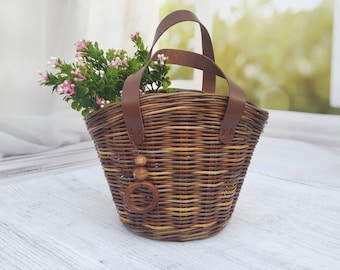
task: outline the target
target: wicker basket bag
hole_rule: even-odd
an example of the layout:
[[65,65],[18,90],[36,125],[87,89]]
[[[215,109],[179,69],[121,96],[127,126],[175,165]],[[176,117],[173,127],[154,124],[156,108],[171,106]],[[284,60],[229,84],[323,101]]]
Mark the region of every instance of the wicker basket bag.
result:
[[[150,61],[154,60],[160,52],[169,57],[169,63],[191,67],[203,70],[203,78],[202,91],[178,91],[174,93],[163,93],[140,95],[139,87],[144,68],[129,77],[125,82],[122,93],[122,102],[109,105],[90,114],[86,119],[88,129],[94,141],[103,168],[121,221],[133,232],[149,238],[163,240],[184,241],[205,238],[218,232],[225,227],[231,217],[255,147],[269,114],[246,101],[243,91],[225,76],[213,60],[213,53],[210,38],[205,28],[190,11],[178,11],[171,14],[162,21],[156,32],[154,43],[173,24],[183,21],[197,21],[201,26],[203,49],[203,55],[190,52],[170,49],[160,50],[150,57]],[[216,76],[222,77],[229,86],[229,97],[214,94]]]

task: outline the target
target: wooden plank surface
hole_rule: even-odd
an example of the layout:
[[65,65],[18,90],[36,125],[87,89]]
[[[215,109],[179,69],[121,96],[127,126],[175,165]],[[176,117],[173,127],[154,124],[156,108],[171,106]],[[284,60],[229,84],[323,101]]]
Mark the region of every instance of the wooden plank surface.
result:
[[[33,171],[11,177],[7,172],[11,166],[21,167],[8,162],[0,163],[1,171],[7,170],[0,180],[0,270],[81,269],[123,269],[162,269],[169,270],[186,269],[276,270],[316,269],[331,270],[340,269],[340,148],[316,145],[311,143],[263,136],[257,148],[231,222],[222,232],[208,239],[182,243],[154,241],[136,235],[127,230],[119,221],[107,184],[97,160],[89,161],[72,167],[72,150],[69,156],[50,157],[55,165],[69,159],[68,163],[60,167],[47,166],[45,170]],[[90,157],[95,156],[94,149],[90,147],[83,150],[82,155]],[[75,155],[75,163],[79,159],[79,155]]]

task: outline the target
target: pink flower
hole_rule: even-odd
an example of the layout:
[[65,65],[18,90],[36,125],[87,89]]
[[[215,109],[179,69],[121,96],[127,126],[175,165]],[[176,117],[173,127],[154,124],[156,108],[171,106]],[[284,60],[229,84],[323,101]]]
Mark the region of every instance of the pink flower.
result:
[[82,41],[78,41],[74,43],[75,47],[76,47],[76,51],[80,51],[85,48],[86,48],[83,42]]
[[88,47],[91,43],[91,41],[87,40],[81,40],[83,41],[78,41],[74,43],[74,44],[76,48],[76,52],[75,57],[77,58],[81,58],[83,54],[84,51],[88,50]]
[[98,105],[102,105],[105,104],[105,100],[100,97],[101,96],[96,95],[96,102]]
[[165,64],[165,63],[168,59],[169,58],[163,55],[165,54],[158,54],[157,56],[157,60],[153,62],[155,63],[153,64],[160,66],[162,68]]
[[74,79],[74,81],[78,82],[81,81],[86,80],[86,77],[82,74],[81,73],[79,68],[75,69],[77,70],[73,70],[70,72],[71,74],[76,76]]
[[84,69],[86,65],[83,59],[84,58],[78,58],[77,62],[76,63],[78,67],[83,67]]
[[106,105],[110,103],[110,101],[108,100],[106,100],[97,95],[96,96],[96,103],[102,108]]
[[57,86],[56,92],[61,95],[63,94],[67,97],[70,97],[76,93],[75,89],[75,85],[70,83],[68,80],[66,80],[61,84]]
[[128,67],[128,59],[127,54],[124,54],[124,56],[123,60],[118,57],[115,58],[115,59],[108,63],[109,68],[110,67],[113,67],[117,69],[119,69],[119,67],[124,66],[124,67]]
[[139,31],[138,33],[137,31],[135,34],[131,34],[130,37],[132,41],[136,40],[140,35]]
[[88,48],[89,47],[87,46],[91,44],[91,41],[87,40],[81,40],[83,41],[78,41],[74,43],[77,52],[82,51],[83,51],[83,50]]
[[60,63],[58,58],[53,56],[51,56],[50,59],[51,60],[47,62],[47,64],[52,66],[54,68],[58,67],[59,65],[60,67]]
[[38,71],[38,73],[41,77],[42,78],[38,79],[38,82],[41,84],[48,82],[49,82],[49,79],[47,75],[45,75],[40,71]]

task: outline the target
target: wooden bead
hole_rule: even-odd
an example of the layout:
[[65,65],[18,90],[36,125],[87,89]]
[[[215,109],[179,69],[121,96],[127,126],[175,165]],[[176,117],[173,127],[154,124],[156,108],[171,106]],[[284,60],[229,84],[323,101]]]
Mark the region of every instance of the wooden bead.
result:
[[149,174],[148,170],[144,167],[136,167],[133,172],[133,175],[136,180],[141,181],[145,180],[148,176]]
[[145,166],[147,162],[147,159],[145,155],[139,154],[141,155],[138,155],[135,159],[135,164],[138,166]]

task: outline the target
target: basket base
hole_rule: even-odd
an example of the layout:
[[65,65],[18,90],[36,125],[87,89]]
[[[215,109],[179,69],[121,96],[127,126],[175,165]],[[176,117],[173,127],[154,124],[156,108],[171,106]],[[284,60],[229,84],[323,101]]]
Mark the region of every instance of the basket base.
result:
[[145,237],[154,240],[164,241],[183,242],[197,240],[202,240],[213,236],[217,234],[225,228],[229,223],[231,219],[231,215],[225,222],[217,224],[201,224],[194,228],[185,228],[179,229],[174,227],[172,231],[168,226],[161,226],[150,228],[150,226],[140,224],[139,226],[135,224],[129,224],[121,219],[121,221],[126,229],[142,237]]

